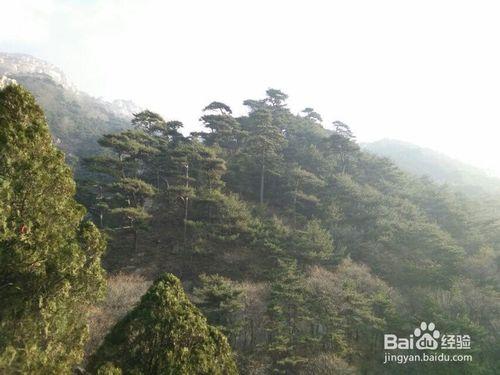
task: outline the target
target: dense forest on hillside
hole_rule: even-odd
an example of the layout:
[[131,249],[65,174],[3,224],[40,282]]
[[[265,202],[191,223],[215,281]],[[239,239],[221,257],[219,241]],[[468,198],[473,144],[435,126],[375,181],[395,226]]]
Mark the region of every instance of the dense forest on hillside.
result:
[[[99,139],[100,153],[82,160],[84,170],[77,182],[77,198],[88,210],[86,218],[92,220],[109,242],[102,262],[108,273],[108,295],[102,302],[89,301],[90,340],[82,363],[93,374],[233,374],[374,374],[403,373],[400,363],[383,364],[383,333],[406,336],[422,322],[433,322],[441,332],[471,335],[473,362],[404,364],[404,374],[495,374],[498,368],[500,218],[494,205],[473,201],[445,187],[403,172],[389,161],[362,151],[348,125],[335,121],[332,132],[323,128],[321,116],[310,107],[295,115],[286,107],[287,94],[270,88],[263,99],[246,99],[248,114],[237,118],[226,104],[214,101],[202,110],[203,131],[183,136],[181,121],[167,121],[152,111],[136,113],[128,130],[107,134]],[[17,237],[18,218],[0,206],[0,228],[16,223],[11,232],[0,232],[2,253],[33,240],[27,232]],[[23,152],[2,152],[0,172],[0,198],[17,197],[9,167]],[[16,139],[17,123],[26,119],[5,116],[10,107],[4,104],[0,111],[0,147],[5,134]],[[22,359],[9,339],[0,341],[0,368],[12,358]],[[25,319],[1,308],[1,320]],[[9,268],[0,268],[2,279],[17,265],[14,257]],[[88,274],[83,280],[71,277],[67,284],[92,282]],[[81,359],[81,353],[70,358],[75,366]],[[16,97],[11,86],[2,95]],[[86,299],[80,294],[72,303]],[[55,266],[39,273],[50,274]],[[17,176],[20,187],[26,181]],[[98,282],[92,291],[103,287]],[[43,357],[36,365],[43,367]]]

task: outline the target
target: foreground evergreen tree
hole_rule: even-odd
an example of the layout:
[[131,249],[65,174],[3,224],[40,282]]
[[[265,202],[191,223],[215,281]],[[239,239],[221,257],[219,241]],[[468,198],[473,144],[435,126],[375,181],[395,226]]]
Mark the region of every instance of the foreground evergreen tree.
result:
[[121,320],[111,331],[90,361],[89,367],[90,371],[105,373],[111,369],[116,372],[120,368],[124,374],[237,374],[237,370],[230,348],[224,335],[217,329],[209,325],[201,313],[189,300],[185,294],[178,279],[170,274],[166,274],[155,282],[149,290],[142,298],[138,306]]
[[29,92],[17,86],[9,86],[0,91],[0,313],[0,373],[58,374],[70,373],[72,367],[82,359],[83,347],[87,332],[85,310],[101,294],[103,285],[103,271],[100,265],[100,257],[104,248],[104,242],[95,226],[82,220],[86,212],[74,199],[75,185],[62,153],[54,148],[43,113]]

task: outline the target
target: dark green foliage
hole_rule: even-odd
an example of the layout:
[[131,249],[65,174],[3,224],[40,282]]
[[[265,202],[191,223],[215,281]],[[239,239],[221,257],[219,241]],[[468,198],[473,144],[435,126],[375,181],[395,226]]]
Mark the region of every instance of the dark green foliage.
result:
[[305,301],[305,289],[302,283],[301,275],[298,272],[295,262],[285,261],[279,261],[279,263],[275,278],[271,285],[268,307],[269,322],[268,329],[270,338],[268,344],[267,350],[271,358],[273,371],[286,374],[296,372],[294,371],[307,361],[304,355],[306,345],[308,341],[306,335],[300,326],[309,320],[308,310]]
[[160,136],[165,139],[172,141],[174,141],[181,137],[181,134],[177,130],[182,127],[182,123],[175,121],[171,121],[167,122],[158,114],[148,110],[146,110],[136,114],[135,113],[131,123],[137,130],[143,131],[148,134]]
[[279,166],[281,159],[281,152],[285,143],[285,139],[280,128],[273,123],[273,113],[268,109],[258,109],[250,113],[248,121],[243,129],[249,134],[244,143],[242,152],[244,156],[246,173],[258,175],[251,183],[250,187],[254,187],[254,191],[259,191],[259,199],[260,205],[264,203],[266,179],[270,174],[275,175],[279,174]]
[[198,299],[197,304],[202,310],[210,322],[215,325],[231,338],[237,335],[241,323],[236,314],[242,307],[242,291],[240,287],[230,280],[219,275],[211,275],[201,274],[200,279],[201,283],[200,287],[194,289],[193,295]]
[[166,274],[157,280],[142,298],[139,304],[112,329],[97,352],[90,360],[89,369],[94,372],[107,374],[112,366],[122,370],[124,374],[173,374],[236,374],[237,372],[230,348],[225,337],[215,328],[207,324],[206,320],[195,306],[193,306],[184,293],[179,280],[172,275]]
[[[84,160],[88,169],[103,176],[97,184],[90,185],[83,185],[89,190],[96,190],[93,203],[88,202],[92,212],[99,217],[99,222],[102,227],[105,222],[114,230],[130,230],[133,235],[133,249],[137,250],[139,230],[147,228],[147,223],[151,216],[146,207],[147,203],[155,195],[156,189],[146,180],[152,176],[139,171],[152,164],[156,167],[154,161],[162,145],[162,140],[167,140],[169,136],[162,133],[157,134],[159,128],[165,129],[164,124],[159,116],[149,112],[142,112],[134,117],[133,124],[140,129],[116,134],[105,135],[99,141],[100,145],[112,151],[112,156],[98,156]],[[104,221],[104,217],[109,219]]]
[[70,169],[65,165],[63,154],[54,148],[42,111],[28,92],[17,86],[8,86],[0,92],[0,301],[0,373],[27,373],[54,374],[69,373],[71,368],[81,361],[86,334],[86,309],[101,296],[103,287],[103,271],[100,265],[100,258],[104,248],[104,240],[93,224],[82,221],[86,210],[74,201],[75,186]]
[[313,108],[308,107],[301,111],[304,113],[304,117],[309,120],[311,120],[317,123],[321,123],[322,122],[322,118],[320,114],[316,112],[315,112]]
[[292,245],[295,250],[295,257],[302,260],[307,263],[316,263],[332,259],[334,249],[333,244],[333,240],[329,232],[322,227],[320,221],[316,220],[310,220],[303,230],[298,230],[292,239]]
[[337,121],[333,123],[334,127],[334,131],[326,141],[322,145],[326,156],[335,158],[337,167],[337,171],[343,174],[347,172],[349,168],[353,168],[359,147],[354,142],[354,137],[348,125],[341,122]]
[[207,146],[218,146],[223,150],[230,155],[234,153],[238,146],[239,139],[242,135],[239,123],[232,116],[232,112],[229,106],[219,102],[213,102],[204,108],[204,112],[210,112],[205,114],[200,118],[205,127],[209,129],[210,133],[199,133]]

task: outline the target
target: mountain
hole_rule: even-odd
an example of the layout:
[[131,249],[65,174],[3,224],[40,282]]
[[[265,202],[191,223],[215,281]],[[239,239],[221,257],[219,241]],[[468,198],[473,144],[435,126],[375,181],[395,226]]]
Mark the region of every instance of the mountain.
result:
[[10,83],[18,83],[32,92],[44,110],[55,142],[67,155],[67,159],[74,167],[79,158],[93,155],[100,150],[96,140],[104,134],[121,131],[128,127],[133,113],[142,110],[131,101],[117,100],[110,102],[89,95],[79,90],[68,80],[60,69],[47,62],[25,54],[4,53],[0,52],[0,87]]
[[76,86],[69,82],[62,71],[54,65],[26,54],[10,53],[6,53],[0,52],[0,75],[23,75],[27,74],[36,75],[47,75],[57,84],[68,90],[77,92]]
[[448,185],[466,194],[478,195],[486,193],[500,193],[500,179],[488,175],[485,171],[452,158],[431,149],[421,147],[413,144],[391,139],[384,139],[370,143],[365,143],[361,145],[363,149],[373,154],[391,159],[397,165],[402,169],[415,175],[424,175],[429,177],[436,182]]

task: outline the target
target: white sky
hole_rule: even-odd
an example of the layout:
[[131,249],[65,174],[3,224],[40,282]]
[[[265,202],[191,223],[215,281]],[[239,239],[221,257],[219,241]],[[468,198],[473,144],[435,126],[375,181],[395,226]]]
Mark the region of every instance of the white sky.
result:
[[98,97],[130,99],[171,119],[180,119],[190,130],[197,127],[201,109],[212,100],[224,101],[238,112],[244,111],[241,102],[248,98],[261,98],[268,87],[278,88],[290,95],[289,105],[295,113],[309,105],[323,115],[326,124],[338,119],[350,125],[361,141],[394,138],[433,148],[449,155],[500,174],[500,47],[500,3],[496,1],[394,0],[296,1],[262,0],[176,0],[0,0],[0,51],[29,53],[59,66],[80,89]]

